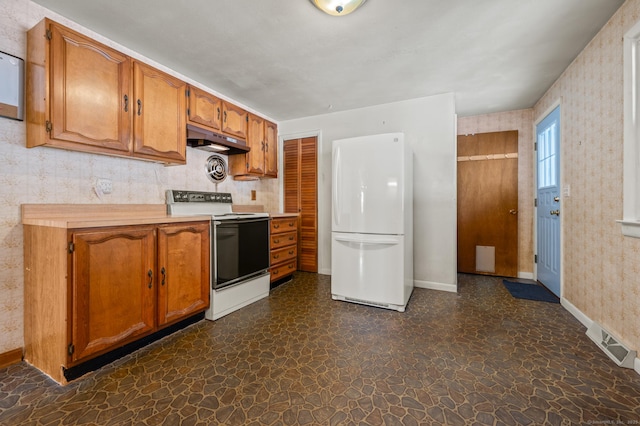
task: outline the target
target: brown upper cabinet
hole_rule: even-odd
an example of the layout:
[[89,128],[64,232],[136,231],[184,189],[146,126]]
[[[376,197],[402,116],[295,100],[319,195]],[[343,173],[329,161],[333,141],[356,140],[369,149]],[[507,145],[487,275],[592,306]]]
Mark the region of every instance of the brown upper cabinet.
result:
[[138,61],[134,61],[134,85],[135,103],[133,107],[134,140],[133,155],[138,157],[178,164],[186,164],[186,119],[184,111],[186,110],[186,83],[178,79]]
[[253,180],[264,177],[277,178],[277,125],[258,116],[249,113],[247,140],[247,144],[250,148],[249,152],[245,154],[235,155],[229,157],[231,173],[235,180]]
[[204,127],[212,131],[221,131],[222,107],[222,101],[213,95],[193,86],[189,86],[188,93],[187,122],[197,126]]
[[182,165],[186,162],[185,101],[185,83],[139,62],[117,51],[48,19],[44,19],[27,33],[27,82],[26,87],[27,147],[46,146],[78,151],[130,157]]
[[247,140],[248,113],[243,109],[233,104],[223,101],[222,102],[222,132],[243,140]]

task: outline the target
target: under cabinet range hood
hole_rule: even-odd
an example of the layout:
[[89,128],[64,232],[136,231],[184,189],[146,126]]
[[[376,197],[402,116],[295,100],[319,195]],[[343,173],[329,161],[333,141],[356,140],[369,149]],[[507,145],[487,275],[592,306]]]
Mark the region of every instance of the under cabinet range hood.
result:
[[207,130],[188,124],[187,127],[187,145],[191,147],[209,152],[211,152],[228,155],[239,154],[244,154],[250,150],[245,141]]

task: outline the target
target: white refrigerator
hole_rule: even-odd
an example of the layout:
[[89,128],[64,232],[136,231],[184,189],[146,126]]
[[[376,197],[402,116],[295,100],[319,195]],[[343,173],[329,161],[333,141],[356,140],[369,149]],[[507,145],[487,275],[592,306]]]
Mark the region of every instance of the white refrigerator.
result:
[[413,289],[413,198],[412,155],[402,133],[391,133],[332,141],[332,233],[331,256],[331,291],[333,299],[375,306],[404,312]]

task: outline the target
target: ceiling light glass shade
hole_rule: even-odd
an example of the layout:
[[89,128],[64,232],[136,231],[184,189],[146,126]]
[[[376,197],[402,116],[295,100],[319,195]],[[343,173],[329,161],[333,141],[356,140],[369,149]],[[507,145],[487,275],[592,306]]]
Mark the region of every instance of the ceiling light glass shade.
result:
[[352,12],[365,3],[366,0],[310,0],[316,7],[328,14],[334,16],[341,16],[346,15]]

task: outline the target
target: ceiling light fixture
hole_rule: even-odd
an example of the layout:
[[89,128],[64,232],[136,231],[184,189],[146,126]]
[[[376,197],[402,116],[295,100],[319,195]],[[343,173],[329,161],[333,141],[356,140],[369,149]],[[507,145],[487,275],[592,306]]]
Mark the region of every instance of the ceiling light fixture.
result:
[[335,16],[341,16],[346,15],[354,11],[363,4],[364,4],[366,0],[310,0],[317,8],[330,15]]

